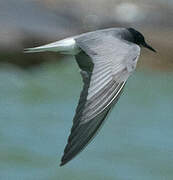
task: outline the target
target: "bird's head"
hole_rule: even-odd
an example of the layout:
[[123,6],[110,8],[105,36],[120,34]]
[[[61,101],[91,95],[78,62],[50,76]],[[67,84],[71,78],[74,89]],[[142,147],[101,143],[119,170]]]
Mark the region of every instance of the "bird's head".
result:
[[142,46],[151,50],[152,51],[156,52],[156,50],[154,49],[149,45],[145,42],[145,39],[143,35],[139,32],[132,28],[128,28],[128,31],[132,34],[133,38],[133,42],[138,45]]

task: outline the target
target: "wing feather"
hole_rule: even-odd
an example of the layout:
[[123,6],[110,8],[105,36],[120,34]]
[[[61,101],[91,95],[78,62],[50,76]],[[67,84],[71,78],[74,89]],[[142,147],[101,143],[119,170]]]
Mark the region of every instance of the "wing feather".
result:
[[83,79],[84,84],[83,89],[81,93],[75,116],[73,120],[73,124],[70,135],[61,160],[61,165],[65,164],[77,155],[92,139],[96,134],[100,128],[104,121],[107,115],[120,96],[125,85],[127,79],[133,70],[134,70],[131,66],[137,67],[133,58],[137,59],[139,55],[140,49],[138,46],[121,41],[113,37],[105,36],[93,38],[86,37],[88,39],[81,37],[76,39],[77,46],[81,48],[82,51],[76,56],[76,60],[80,68]]

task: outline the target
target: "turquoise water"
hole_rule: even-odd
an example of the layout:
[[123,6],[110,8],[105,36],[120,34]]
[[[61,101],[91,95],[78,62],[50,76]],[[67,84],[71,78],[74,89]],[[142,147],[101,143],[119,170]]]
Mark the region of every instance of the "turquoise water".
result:
[[98,135],[84,151],[68,164],[63,167],[59,167],[60,160],[67,140],[72,123],[72,120],[82,84],[77,66],[74,62],[69,59],[60,63],[45,65],[26,72],[10,66],[1,66],[0,71],[0,166],[0,179],[5,180],[65,180],[67,179],[82,180],[172,180],[173,178],[173,92],[173,73],[155,73],[139,70],[129,79],[122,96],[110,115],[107,121]]

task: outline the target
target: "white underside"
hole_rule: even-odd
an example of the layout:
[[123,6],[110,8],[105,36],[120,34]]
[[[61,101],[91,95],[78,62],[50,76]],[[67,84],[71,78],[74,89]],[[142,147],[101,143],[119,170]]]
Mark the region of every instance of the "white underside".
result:
[[77,46],[75,41],[74,38],[68,38],[63,40],[57,41],[56,42],[41,46],[38,47],[30,48],[25,49],[25,52],[29,53],[40,52],[49,51],[58,52],[62,54],[66,54],[75,55],[79,53],[80,52],[80,48],[78,47]]

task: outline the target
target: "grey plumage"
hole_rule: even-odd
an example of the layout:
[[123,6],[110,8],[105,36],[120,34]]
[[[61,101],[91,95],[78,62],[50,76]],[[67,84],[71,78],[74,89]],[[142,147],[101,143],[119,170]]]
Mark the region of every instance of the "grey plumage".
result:
[[[75,39],[77,44],[82,50],[81,54],[76,55],[76,59],[82,71],[84,86],[73,123],[73,125],[64,154],[61,165],[63,165],[70,160],[84,148],[90,141],[94,136],[97,131],[105,119],[107,114],[112,107],[115,102],[117,102],[118,98],[121,93],[127,79],[130,74],[134,69],[136,67],[137,59],[139,55],[140,49],[137,45],[130,43],[122,42],[118,39],[112,34],[107,34],[104,32],[100,33],[87,36],[89,37],[82,36]],[[131,59],[127,61],[127,57]]]
[[65,164],[77,155],[92,139],[100,128],[109,112],[120,96],[128,78],[135,69],[140,52],[140,44],[154,51],[156,51],[146,43],[142,34],[131,28],[111,28],[109,29],[96,31],[87,33],[46,45],[34,48],[27,49],[27,51],[36,52],[44,51],[45,50],[61,52],[62,53],[75,55],[78,64],[80,69],[84,84],[76,111],[70,135],[61,160],[61,165]]

